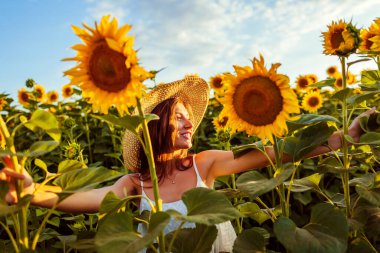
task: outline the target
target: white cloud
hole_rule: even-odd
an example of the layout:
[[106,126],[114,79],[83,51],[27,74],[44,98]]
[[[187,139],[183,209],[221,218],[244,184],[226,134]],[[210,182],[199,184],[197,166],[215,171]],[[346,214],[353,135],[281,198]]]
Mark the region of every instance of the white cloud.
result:
[[224,71],[232,71],[232,65],[249,65],[251,57],[257,57],[259,52],[263,53],[268,63],[279,61],[283,63],[283,70],[291,72],[290,76],[307,72],[324,73],[326,63],[332,59],[322,55],[322,44],[321,31],[326,30],[329,23],[340,18],[352,21],[360,26],[365,26],[372,22],[373,17],[369,13],[373,13],[380,5],[377,0],[364,0],[359,4],[354,0],[347,0],[331,1],[327,0],[295,1],[287,0],[265,1],[201,0],[184,1],[166,0],[142,0],[138,1],[126,0],[87,0],[89,7],[88,11],[92,18],[99,19],[102,15],[110,13],[117,17],[121,23],[127,22],[133,24],[132,34],[136,36],[135,48],[140,49],[138,53],[143,65],[149,69],[159,69],[163,67],[168,67],[157,77],[166,81],[181,77],[187,73],[197,73],[206,78]]

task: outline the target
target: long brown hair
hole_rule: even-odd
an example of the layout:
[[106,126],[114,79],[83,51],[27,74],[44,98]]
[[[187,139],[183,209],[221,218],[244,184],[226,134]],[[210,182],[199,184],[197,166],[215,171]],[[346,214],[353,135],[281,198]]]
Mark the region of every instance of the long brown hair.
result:
[[[179,97],[174,97],[163,101],[156,106],[151,113],[155,114],[159,116],[159,120],[153,120],[148,123],[149,132],[150,134],[153,152],[153,155],[156,167],[156,171],[159,182],[169,173],[173,172],[173,164],[179,170],[185,170],[191,168],[193,165],[192,157],[188,155],[188,149],[182,149],[179,155],[174,156],[174,146],[176,127],[174,123],[175,106],[179,103],[182,103],[188,111],[191,121],[192,115],[191,107],[185,101]],[[145,180],[150,179],[149,166],[146,155],[140,145],[139,158],[141,162],[141,166],[137,169],[140,174],[140,180]]]

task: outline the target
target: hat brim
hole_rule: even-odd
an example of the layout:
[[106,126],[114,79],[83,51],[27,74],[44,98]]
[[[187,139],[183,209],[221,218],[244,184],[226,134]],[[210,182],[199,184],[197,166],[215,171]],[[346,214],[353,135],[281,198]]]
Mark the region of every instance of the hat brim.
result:
[[[174,97],[179,97],[191,107],[193,116],[192,121],[194,132],[195,132],[203,118],[205,111],[206,111],[209,99],[209,88],[207,82],[203,79],[194,75],[187,76],[183,79],[169,83],[160,84],[143,97],[141,101],[142,108],[145,114],[151,113],[154,108],[160,103],[165,100]],[[141,145],[135,134],[127,130],[124,135],[123,140],[123,157],[126,168],[133,171],[137,171],[140,165],[140,161],[138,161],[138,153]],[[134,114],[138,114],[136,110]]]

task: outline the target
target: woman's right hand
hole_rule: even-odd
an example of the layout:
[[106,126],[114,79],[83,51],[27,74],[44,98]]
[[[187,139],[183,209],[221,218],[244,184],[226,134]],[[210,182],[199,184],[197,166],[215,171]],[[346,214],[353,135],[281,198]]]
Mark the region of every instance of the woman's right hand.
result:
[[6,195],[6,202],[12,204],[17,202],[16,184],[17,180],[23,180],[24,192],[27,193],[33,193],[34,189],[34,183],[32,178],[26,170],[24,169],[22,173],[19,173],[14,170],[13,165],[9,156],[6,156],[1,158],[5,166],[4,168],[0,170],[0,180],[2,181],[6,181],[8,184],[9,189]]

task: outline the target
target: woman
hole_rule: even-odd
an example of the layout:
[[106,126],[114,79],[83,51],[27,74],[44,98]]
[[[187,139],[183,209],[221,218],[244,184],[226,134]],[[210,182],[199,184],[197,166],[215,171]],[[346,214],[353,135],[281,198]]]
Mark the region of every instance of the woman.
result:
[[[189,156],[188,151],[192,146],[191,140],[204,115],[208,102],[209,89],[207,83],[201,78],[194,76],[188,76],[184,79],[171,83],[159,85],[144,98],[142,105],[145,113],[156,113],[161,119],[149,122],[149,126],[158,178],[159,178],[159,191],[164,210],[173,208],[182,213],[186,213],[186,208],[181,199],[183,193],[195,187],[204,187],[213,188],[214,182],[217,177],[242,172],[252,169],[266,167],[269,163],[268,159],[259,151],[253,150],[246,154],[235,159],[231,151],[208,150]],[[123,142],[123,155],[126,166],[136,173],[124,175],[112,185],[97,189],[76,193],[61,202],[56,209],[67,212],[97,212],[104,197],[109,191],[113,191],[118,197],[122,198],[126,195],[143,195],[153,200],[153,191],[146,158],[137,139],[133,134],[126,132]],[[230,223],[226,222],[218,226],[224,226],[218,230],[218,238],[214,244],[214,250],[232,252],[232,246],[236,236]],[[57,202],[58,198],[54,192],[60,192],[59,187],[46,186],[33,196],[32,204],[44,207],[51,207]],[[23,175],[16,173],[9,167],[2,170],[0,174],[0,179],[24,179],[25,191],[32,194],[37,184],[32,182],[31,176],[24,171]],[[349,135],[357,142],[362,132],[357,117],[349,127]],[[329,146],[334,150],[341,147],[340,132],[336,131],[328,140]],[[331,151],[328,147],[321,146],[314,149],[307,157],[310,157]],[[15,202],[15,192],[13,184],[10,184],[10,188],[7,198],[7,202]],[[144,198],[140,204],[140,211],[150,210],[150,206]],[[173,219],[165,230],[165,234],[179,226]],[[274,155],[272,147],[267,147],[266,152],[273,161]],[[140,226],[139,231],[143,234],[147,228]],[[284,157],[284,161],[290,161],[291,157]],[[362,114],[374,113],[373,109]],[[191,223],[185,226],[193,226]]]

